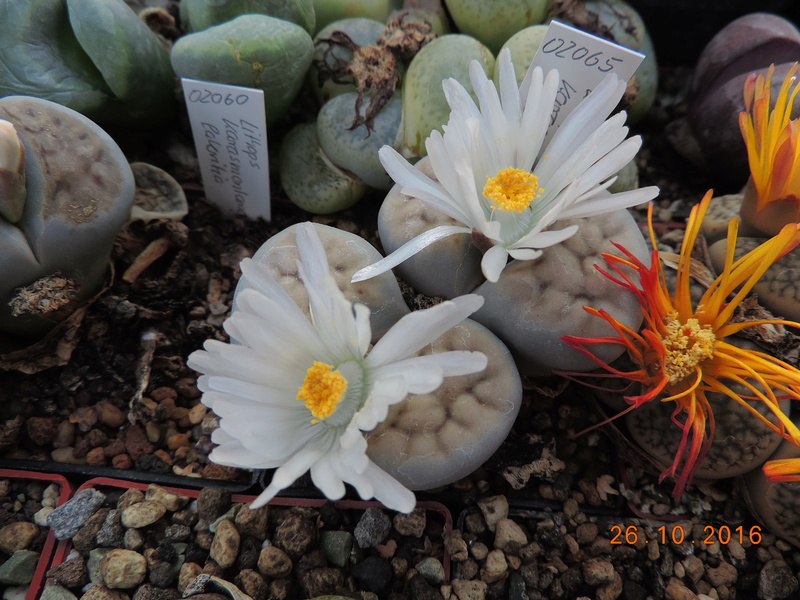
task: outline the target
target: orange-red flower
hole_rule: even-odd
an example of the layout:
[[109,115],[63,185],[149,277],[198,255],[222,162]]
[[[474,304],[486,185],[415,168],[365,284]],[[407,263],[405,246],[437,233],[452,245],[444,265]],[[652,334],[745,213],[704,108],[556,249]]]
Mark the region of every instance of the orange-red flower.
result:
[[[691,254],[711,199],[710,191],[691,212],[680,254],[674,293],[669,292],[658,252],[653,251],[650,266],[645,265],[622,246],[615,245],[625,256],[602,255],[614,273],[598,268],[602,273],[638,296],[645,320],[640,332],[625,326],[605,311],[584,306],[586,311],[607,321],[618,335],[595,338],[565,336],[564,341],[593,360],[606,371],[600,377],[621,378],[638,385],[640,393],[624,397],[630,405],[619,416],[652,400],[674,403],[673,422],[684,431],[673,464],[662,473],[662,479],[670,475],[678,480],[673,493],[678,497],[692,478],[714,437],[714,417],[706,392],[718,392],[747,407],[754,416],[791,441],[800,445],[800,431],[780,409],[778,400],[787,397],[800,399],[800,370],[763,352],[740,348],[725,339],[754,325],[770,323],[800,327],[798,323],[777,319],[735,322],[733,318],[736,310],[768,267],[800,242],[800,225],[788,225],[777,235],[737,260],[734,256],[738,227],[738,219],[731,220],[728,231],[728,249],[723,270],[704,293],[697,306],[693,306],[690,291],[692,272]],[[623,346],[634,365],[632,371],[614,367],[597,358],[589,348],[595,344],[615,344]],[[777,426],[768,420],[747,402],[762,401],[777,418]],[[750,394],[739,395],[730,388],[733,381],[745,386]],[[651,240],[656,248],[651,205],[649,215]],[[565,373],[568,377],[579,378],[579,373]]]
[[782,459],[769,461],[764,465],[763,470],[768,479],[773,482],[783,482],[800,481],[800,458],[789,458],[787,459]]
[[774,108],[770,109],[772,77],[774,73],[774,65],[770,67],[766,76],[751,74],[745,84],[744,91],[745,111],[740,113],[739,124],[747,149],[751,175],[742,209],[742,217],[766,233],[775,234],[784,224],[800,220],[800,120],[791,118],[794,101],[800,89],[800,84],[795,84],[798,66],[796,62],[789,70],[775,99]]

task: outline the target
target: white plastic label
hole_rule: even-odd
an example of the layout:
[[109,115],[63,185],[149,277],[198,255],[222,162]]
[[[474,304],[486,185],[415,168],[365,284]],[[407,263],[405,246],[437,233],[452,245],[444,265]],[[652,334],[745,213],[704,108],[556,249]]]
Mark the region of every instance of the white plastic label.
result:
[[533,65],[541,67],[545,75],[552,69],[558,69],[561,80],[553,112],[551,116],[550,132],[563,121],[566,117],[609,73],[613,73],[623,81],[629,81],[644,58],[644,54],[632,50],[554,20],[549,26],[533,60]]
[[200,167],[206,197],[218,206],[225,215],[271,220],[265,108],[263,90],[181,78],[182,84]]

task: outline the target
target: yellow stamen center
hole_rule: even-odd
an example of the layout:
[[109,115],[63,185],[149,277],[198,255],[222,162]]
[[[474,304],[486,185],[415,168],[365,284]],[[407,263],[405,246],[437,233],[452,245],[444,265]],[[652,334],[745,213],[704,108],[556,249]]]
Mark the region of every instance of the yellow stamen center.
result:
[[316,424],[321,419],[325,419],[334,413],[338,404],[343,399],[348,383],[342,374],[331,366],[315,360],[313,364],[307,371],[303,384],[298,390],[297,399],[305,402],[306,406],[315,418],[311,421]]
[[694,372],[697,365],[713,355],[716,337],[710,325],[703,325],[695,318],[688,318],[685,323],[678,320],[676,312],[668,317],[666,324],[666,332],[663,338],[664,346],[667,352],[666,361],[664,368],[671,384],[678,383]]
[[538,185],[538,178],[531,173],[512,167],[500,171],[495,177],[487,177],[487,182],[483,191],[484,196],[492,202],[491,208],[511,212],[522,212],[529,207],[533,200],[539,197],[545,190]]

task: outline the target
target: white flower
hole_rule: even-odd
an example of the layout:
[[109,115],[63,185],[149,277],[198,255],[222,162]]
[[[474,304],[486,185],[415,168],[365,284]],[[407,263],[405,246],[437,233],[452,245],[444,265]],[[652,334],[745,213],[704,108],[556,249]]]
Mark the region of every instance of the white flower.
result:
[[380,161],[405,195],[413,197],[464,224],[435,227],[406,243],[386,258],[355,273],[354,283],[387,271],[430,244],[455,233],[470,233],[486,238],[490,247],[484,254],[481,265],[485,278],[495,283],[510,257],[525,260],[537,258],[543,248],[562,242],[578,231],[576,224],[557,231],[547,229],[559,219],[589,217],[640,204],[656,196],[656,186],[611,195],[607,190],[621,168],[633,159],[642,142],[639,136],[626,139],[625,112],[607,118],[624,93],[626,84],[610,74],[567,117],[543,149],[561,78],[555,69],[544,77],[541,68],[531,68],[518,88],[510,53],[506,48],[499,55],[500,94],[476,60],[470,66],[470,79],[479,102],[477,106],[463,86],[452,78],[442,82],[451,113],[443,134],[434,130],[425,142],[435,180],[428,177],[387,145],[379,150]]
[[218,445],[209,457],[219,464],[244,468],[277,468],[271,482],[251,507],[262,506],[309,469],[314,483],[331,500],[343,497],[346,482],[352,484],[363,499],[374,497],[393,509],[409,513],[415,506],[415,495],[369,460],[365,453],[368,444],[361,432],[373,430],[387,415],[389,407],[403,400],[410,393],[430,393],[440,386],[444,377],[483,371],[488,359],[480,352],[453,351],[418,357],[411,356],[480,307],[484,299],[471,294],[404,316],[369,350],[371,332],[368,307],[347,301],[331,275],[324,249],[311,223],[297,229],[298,269],[308,293],[311,315],[310,321],[280,285],[248,258],[241,262],[242,273],[251,287],[237,294],[237,308],[223,326],[237,343],[229,344],[211,340],[189,357],[188,365],[203,374],[197,383],[203,392],[202,402],[220,416],[220,426],[211,436]]

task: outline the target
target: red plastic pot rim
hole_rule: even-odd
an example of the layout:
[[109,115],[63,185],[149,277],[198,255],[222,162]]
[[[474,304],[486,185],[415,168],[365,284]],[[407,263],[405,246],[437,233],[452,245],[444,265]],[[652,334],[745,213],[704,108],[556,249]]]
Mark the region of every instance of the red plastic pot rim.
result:
[[[53,483],[60,486],[60,493],[58,499],[58,505],[64,504],[72,495],[71,484],[61,474],[34,472],[0,468],[0,479],[33,480]],[[34,575],[24,600],[36,600],[44,584],[46,573],[55,559],[54,550],[58,542],[50,530],[46,538]]]

